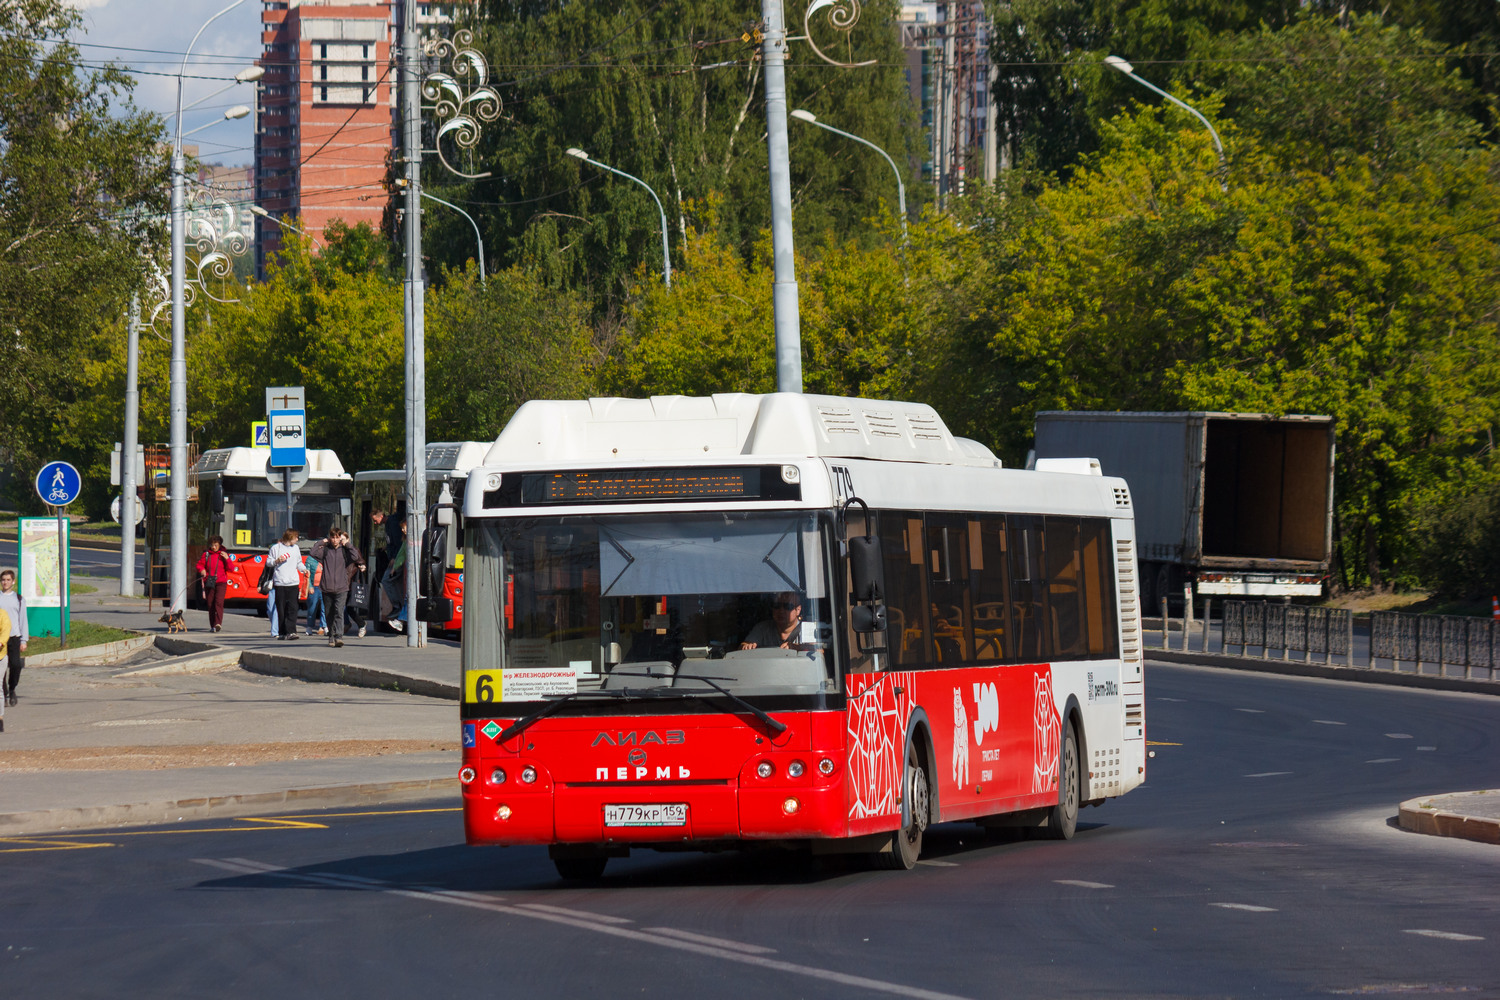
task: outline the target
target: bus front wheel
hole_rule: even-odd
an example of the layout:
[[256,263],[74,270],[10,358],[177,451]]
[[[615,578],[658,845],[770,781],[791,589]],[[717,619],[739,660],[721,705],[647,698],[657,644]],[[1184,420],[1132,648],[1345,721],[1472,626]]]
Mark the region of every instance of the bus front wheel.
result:
[[914,746],[908,745],[903,787],[905,794],[907,821],[904,827],[892,833],[890,849],[874,855],[876,867],[891,870],[912,870],[921,854],[924,833],[929,820],[930,790],[925,770]]

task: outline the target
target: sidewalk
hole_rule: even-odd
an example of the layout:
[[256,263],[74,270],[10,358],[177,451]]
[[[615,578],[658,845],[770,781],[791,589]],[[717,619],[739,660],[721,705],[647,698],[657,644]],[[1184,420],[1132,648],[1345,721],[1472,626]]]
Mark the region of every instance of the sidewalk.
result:
[[128,660],[106,665],[88,663],[86,648],[29,660],[18,687],[20,703],[6,710],[0,741],[0,836],[22,836],[181,820],[274,814],[319,807],[440,799],[458,804],[457,643],[440,639],[421,649],[408,649],[405,636],[372,632],[335,650],[317,635],[290,642],[275,640],[265,619],[248,614],[226,614],[224,632],[209,633],[204,612],[186,614],[189,631],[169,637],[144,600],[94,593],[74,599],[74,618],[160,636],[154,645],[123,651]]

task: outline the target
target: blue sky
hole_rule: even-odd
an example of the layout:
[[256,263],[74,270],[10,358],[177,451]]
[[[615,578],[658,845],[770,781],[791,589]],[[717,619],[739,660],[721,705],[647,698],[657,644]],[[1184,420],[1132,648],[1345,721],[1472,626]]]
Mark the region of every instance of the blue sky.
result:
[[[232,0],[70,0],[84,19],[75,41],[86,64],[114,61],[137,72],[134,98],[139,107],[171,117],[177,103],[177,75],[186,49],[201,25]],[[261,0],[249,0],[215,20],[195,44],[184,82],[183,103],[187,105],[218,90],[239,70],[251,65],[260,53]],[[186,142],[198,144],[202,161],[245,166],[253,161],[252,117],[236,121],[227,121],[199,133]],[[211,122],[234,104],[254,105],[254,85],[240,85],[184,114],[186,130]],[[194,76],[222,78],[197,80]]]

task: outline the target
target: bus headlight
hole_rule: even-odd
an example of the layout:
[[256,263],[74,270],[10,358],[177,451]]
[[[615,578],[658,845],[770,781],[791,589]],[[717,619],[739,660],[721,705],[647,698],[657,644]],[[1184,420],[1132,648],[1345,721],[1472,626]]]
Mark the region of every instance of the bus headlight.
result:
[[528,765],[521,771],[521,779],[523,783],[530,784],[535,782],[537,777],[537,773],[534,767]]
[[769,760],[763,760],[757,765],[756,770],[757,776],[763,779],[771,777],[774,772],[774,766]]
[[472,783],[476,776],[476,772],[474,768],[470,766],[464,766],[459,773],[459,779],[461,783],[466,785]]
[[496,767],[492,771],[490,777],[490,783],[497,785],[505,783],[507,776],[503,768]]
[[507,805],[502,804],[497,809],[495,815],[498,820],[505,821],[511,817],[512,813],[511,808]]
[[800,809],[800,803],[798,799],[794,797],[788,797],[784,802],[782,807],[785,814],[790,816],[796,814]]
[[805,773],[805,764],[800,760],[794,760],[788,766],[787,772],[789,777],[795,778],[799,778]]
[[820,760],[818,764],[818,770],[823,776],[831,775],[835,769],[835,762],[830,758],[825,757]]

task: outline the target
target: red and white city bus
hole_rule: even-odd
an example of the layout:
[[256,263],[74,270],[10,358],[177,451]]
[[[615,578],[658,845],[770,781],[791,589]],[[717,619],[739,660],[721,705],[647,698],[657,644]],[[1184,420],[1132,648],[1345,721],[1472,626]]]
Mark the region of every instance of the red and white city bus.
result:
[[[387,545],[386,526],[374,524],[374,512],[392,513],[404,509],[406,482],[405,468],[359,471],[354,476],[354,527],[351,534],[357,548],[365,555],[372,574],[377,565],[377,554]],[[426,503],[450,502],[461,503],[469,471],[482,462],[492,442],[428,442],[424,453],[427,480]],[[447,621],[429,623],[441,629],[456,631],[461,628],[463,615],[463,561],[461,532],[453,531],[445,539],[443,596],[452,602],[452,615]],[[382,620],[379,587],[371,585],[370,606],[364,610],[371,621]]]
[[[821,852],[869,852],[879,865],[911,868],[929,823],[961,820],[1042,827],[1058,838],[1072,837],[1080,805],[1098,805],[1145,780],[1144,698],[1132,511],[1126,482],[1100,476],[1097,461],[1053,460],[1048,471],[1007,470],[983,445],[955,437],[927,405],[793,394],[529,402],[521,407],[472,476],[462,507],[467,614],[462,636],[462,801],[470,844],[547,844],[562,876],[589,879],[632,848],[696,849],[774,842]],[[456,512],[435,507],[425,543],[440,544]],[[449,613],[440,597],[418,605],[429,619]]]
[[[200,503],[192,505],[188,565],[193,568],[211,536],[222,535],[224,546],[236,564],[228,579],[226,606],[265,608],[267,598],[257,588],[266,553],[281,537],[287,526],[285,494],[278,475],[274,486],[267,473],[268,448],[231,447],[205,451],[192,470],[198,481]],[[326,535],[332,524],[347,524],[351,513],[352,481],[333,450],[311,449],[307,450],[307,481],[295,489],[291,526],[299,530],[304,550]],[[201,604],[196,570],[189,591],[189,604]]]

